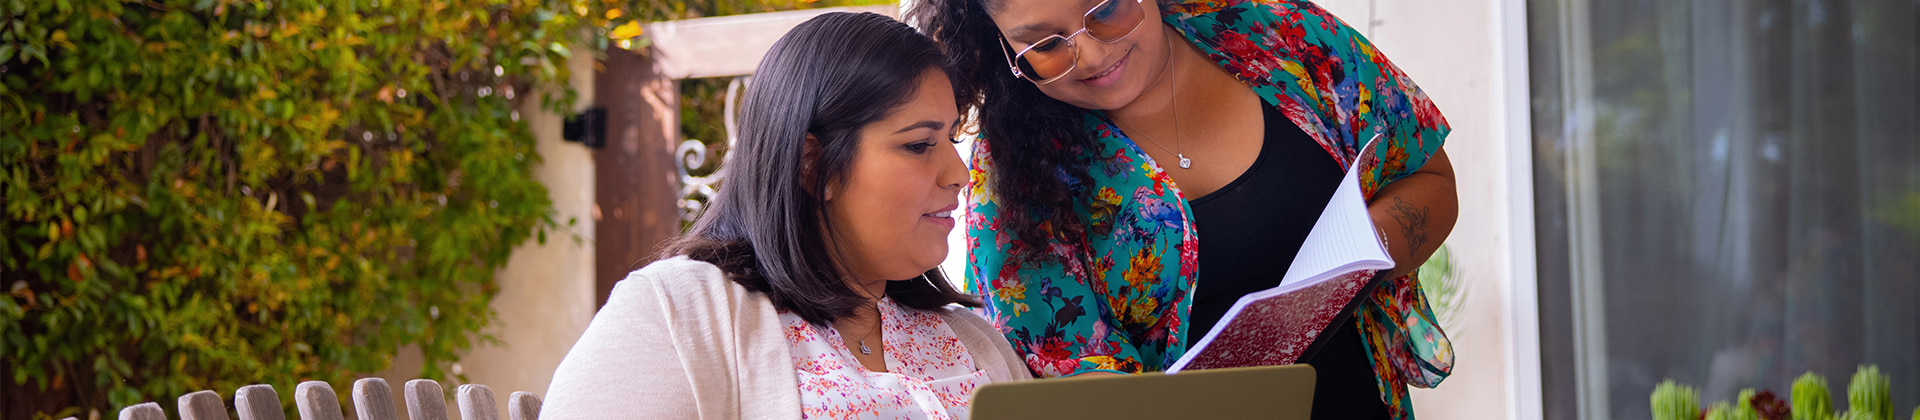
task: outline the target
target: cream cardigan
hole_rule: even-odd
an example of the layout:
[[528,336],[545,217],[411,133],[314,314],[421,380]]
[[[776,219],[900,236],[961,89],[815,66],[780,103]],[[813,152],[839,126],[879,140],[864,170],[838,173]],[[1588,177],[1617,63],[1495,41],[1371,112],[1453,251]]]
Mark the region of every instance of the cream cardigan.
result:
[[[798,382],[777,311],[764,294],[750,291],[731,281],[714,264],[678,257],[649,264],[617,284],[609,299],[555,371],[539,417],[550,420],[620,418],[786,419],[801,417]],[[972,355],[975,366],[995,382],[1031,379],[1026,366],[1004,338],[985,319],[963,308],[949,307],[938,312]]]

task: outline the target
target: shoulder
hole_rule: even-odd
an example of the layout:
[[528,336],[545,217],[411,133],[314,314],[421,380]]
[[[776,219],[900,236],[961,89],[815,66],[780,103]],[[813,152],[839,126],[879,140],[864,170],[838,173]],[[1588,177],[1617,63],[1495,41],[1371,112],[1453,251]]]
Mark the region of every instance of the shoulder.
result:
[[699,289],[712,288],[732,284],[724,273],[716,266],[708,262],[695,260],[682,255],[653,262],[628,274],[626,278],[616,284],[609,302],[621,298],[636,298],[635,294],[650,289]]
[[[930,311],[939,316],[957,334],[977,333],[981,331],[993,331],[993,326],[985,318],[968,308],[957,305],[950,305]],[[967,329],[966,333],[960,330]]]
[[976,368],[988,372],[993,381],[1022,380],[1032,378],[1023,361],[1007,339],[993,323],[971,309],[956,305],[950,305],[934,311],[946,324],[973,357]]
[[716,303],[737,305],[756,295],[733,281],[715,265],[681,256],[656,261],[630,273],[613,288],[603,311],[624,311],[633,308],[658,308],[680,316],[700,314],[713,311]]

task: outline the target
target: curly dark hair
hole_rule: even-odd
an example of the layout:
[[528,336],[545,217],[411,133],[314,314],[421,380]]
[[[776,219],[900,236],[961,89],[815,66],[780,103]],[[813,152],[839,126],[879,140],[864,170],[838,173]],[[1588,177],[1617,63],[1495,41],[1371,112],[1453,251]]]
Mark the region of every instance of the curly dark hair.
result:
[[1078,243],[1068,239],[1085,228],[1071,210],[1079,198],[1090,197],[1090,162],[1085,153],[1097,139],[1084,126],[1082,109],[1045,95],[1034,83],[1014,76],[1007,67],[999,31],[988,12],[998,0],[919,0],[903,13],[904,19],[941,44],[949,69],[956,79],[956,96],[963,101],[963,116],[974,110],[981,137],[989,151],[992,170],[988,177],[991,192],[1001,202],[999,226],[1028,241],[1058,239],[1068,243]]

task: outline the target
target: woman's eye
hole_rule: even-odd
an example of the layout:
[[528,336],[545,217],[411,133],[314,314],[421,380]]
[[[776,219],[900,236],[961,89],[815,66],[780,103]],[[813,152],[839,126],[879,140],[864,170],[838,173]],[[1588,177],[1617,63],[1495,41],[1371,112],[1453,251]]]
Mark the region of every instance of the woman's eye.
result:
[[934,143],[930,141],[918,142],[909,144],[905,146],[908,151],[915,154],[924,154],[934,146]]
[[1109,1],[1103,4],[1092,13],[1093,17],[1096,19],[1104,20],[1111,16],[1117,9],[1118,4],[1117,1]]
[[1049,38],[1033,46],[1031,51],[1040,52],[1048,52],[1058,48],[1062,42],[1059,38]]

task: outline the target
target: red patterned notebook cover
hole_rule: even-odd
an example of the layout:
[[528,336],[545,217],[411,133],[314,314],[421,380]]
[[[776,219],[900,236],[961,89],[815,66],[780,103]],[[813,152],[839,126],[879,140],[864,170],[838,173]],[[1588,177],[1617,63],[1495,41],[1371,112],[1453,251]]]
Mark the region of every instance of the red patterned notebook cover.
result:
[[[1315,340],[1378,272],[1394,266],[1373,224],[1358,185],[1358,170],[1371,166],[1370,159],[1357,159],[1347,172],[1277,286],[1242,296],[1222,319],[1177,362],[1166,371],[1171,374],[1184,369],[1203,369],[1294,364]],[[1374,143],[1370,141],[1364,150],[1370,151]],[[1365,151],[1360,156],[1373,156]]]

